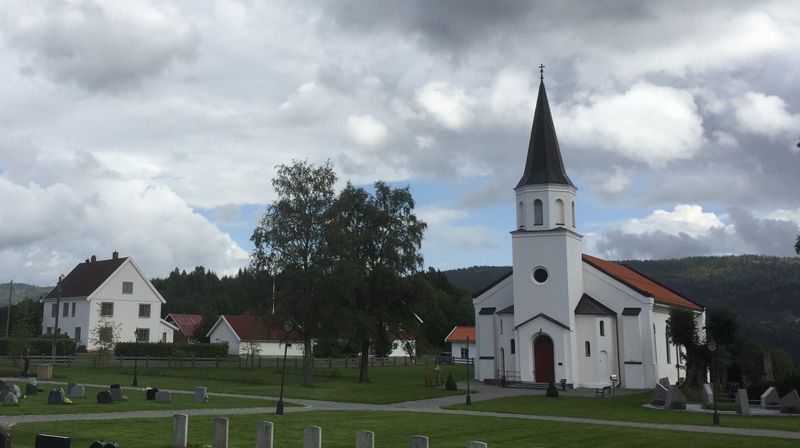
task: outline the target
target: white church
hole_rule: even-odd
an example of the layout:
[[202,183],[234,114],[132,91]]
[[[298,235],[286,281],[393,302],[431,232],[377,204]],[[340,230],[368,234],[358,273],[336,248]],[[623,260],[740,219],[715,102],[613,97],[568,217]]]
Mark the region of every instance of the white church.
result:
[[611,377],[616,374],[617,386],[628,388],[650,388],[666,376],[674,385],[679,375],[679,349],[670,340],[665,327],[670,309],[677,307],[695,312],[698,329],[703,329],[705,318],[703,307],[649,278],[627,267],[582,253],[582,235],[578,234],[575,210],[576,188],[566,174],[544,86],[543,80],[540,84],[524,172],[515,189],[516,226],[512,233],[513,270],[474,297],[477,347],[475,374],[477,380],[512,381],[535,383],[565,382],[574,387],[602,387],[612,384]]

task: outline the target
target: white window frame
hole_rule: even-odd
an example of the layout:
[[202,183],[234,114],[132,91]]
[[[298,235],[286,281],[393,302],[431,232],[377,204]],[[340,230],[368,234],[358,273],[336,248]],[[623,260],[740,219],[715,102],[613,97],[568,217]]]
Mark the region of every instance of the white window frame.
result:
[[[113,317],[114,313],[114,302],[101,302],[100,307],[100,317]],[[104,306],[106,305],[110,305],[110,313],[104,313]]]
[[133,282],[122,281],[122,294],[128,295],[132,295],[133,293]]
[[[150,318],[151,316],[151,304],[139,304],[138,317],[141,318]],[[142,314],[143,307],[146,307],[147,312],[146,316]]]
[[[140,342],[145,343],[149,342],[150,330],[149,328],[137,328],[135,332],[136,338],[136,342]],[[143,332],[146,334],[146,338],[141,338],[140,336]]]

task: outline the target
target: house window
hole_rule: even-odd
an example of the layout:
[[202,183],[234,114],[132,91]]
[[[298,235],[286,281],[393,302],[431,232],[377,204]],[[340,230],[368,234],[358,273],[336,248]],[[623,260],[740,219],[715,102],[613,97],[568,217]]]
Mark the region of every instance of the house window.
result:
[[98,329],[98,337],[99,341],[104,343],[108,343],[112,342],[113,338],[113,328],[109,326],[105,326]]
[[534,225],[543,225],[543,204],[540,199],[536,199],[533,204],[534,210]]
[[469,357],[468,348],[461,348],[460,350],[461,358],[464,359],[465,359]]
[[50,335],[51,334],[52,334],[53,327],[47,327],[46,332],[46,334]]
[[114,303],[112,302],[102,302],[101,304],[101,308],[100,313],[101,317],[113,317],[114,307]]
[[62,317],[68,317],[69,315],[69,303],[64,303],[62,309]]
[[599,328],[600,336],[603,337],[605,336],[604,321],[601,320],[599,323]]
[[515,354],[515,341],[516,340],[512,339],[510,341],[510,352],[511,354]]
[[670,343],[669,338],[669,334],[665,332],[665,338],[666,354],[667,364],[671,364],[671,359],[670,346],[669,348]]
[[136,331],[136,342],[149,342],[149,331],[151,331],[147,328],[137,328]]
[[585,341],[585,355],[586,357],[590,357],[591,355],[590,341]]
[[501,318],[500,320],[500,333],[502,336],[503,332],[503,322]]
[[75,317],[76,315],[76,302],[72,302],[71,307],[71,317]]
[[57,303],[53,303],[51,306],[51,316],[52,318],[56,318],[58,315],[58,305]]
[[139,304],[139,317],[142,318],[149,318],[151,314],[151,305],[149,304]]
[[122,294],[132,294],[133,292],[133,283],[131,282],[122,282]]
[[167,341],[167,334],[166,332],[162,332],[162,335],[161,342],[166,343]]
[[82,334],[81,336],[82,330],[81,332],[81,327],[75,327],[74,332],[74,339],[76,342],[80,342]]

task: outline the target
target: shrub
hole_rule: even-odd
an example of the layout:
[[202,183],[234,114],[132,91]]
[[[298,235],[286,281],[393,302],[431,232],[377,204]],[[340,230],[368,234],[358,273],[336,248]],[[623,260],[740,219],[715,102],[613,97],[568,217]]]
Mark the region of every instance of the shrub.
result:
[[445,389],[448,390],[457,390],[457,385],[452,375],[452,373],[448,373],[448,375],[445,384]]
[[550,382],[546,392],[546,396],[549,397],[558,397],[559,393],[554,382]]
[[[0,354],[5,356],[9,355],[14,356],[26,353],[30,349],[30,356],[50,355],[52,352],[52,336],[43,336],[35,338],[0,338]],[[59,356],[67,356],[74,355],[76,351],[76,343],[67,336],[62,334],[56,340],[56,354]]]
[[173,357],[189,357],[204,358],[227,357],[228,351],[228,343],[201,344],[179,343],[145,343],[125,342],[116,344],[114,349],[115,355],[127,357],[138,356],[148,356],[160,358]]

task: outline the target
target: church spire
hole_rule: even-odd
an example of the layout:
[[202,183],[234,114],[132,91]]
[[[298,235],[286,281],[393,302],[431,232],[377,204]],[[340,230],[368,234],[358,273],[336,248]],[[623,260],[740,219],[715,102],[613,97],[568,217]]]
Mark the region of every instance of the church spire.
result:
[[532,129],[524,173],[517,186],[545,184],[562,184],[574,187],[565,171],[543,81],[543,64],[540,68],[540,82]]

